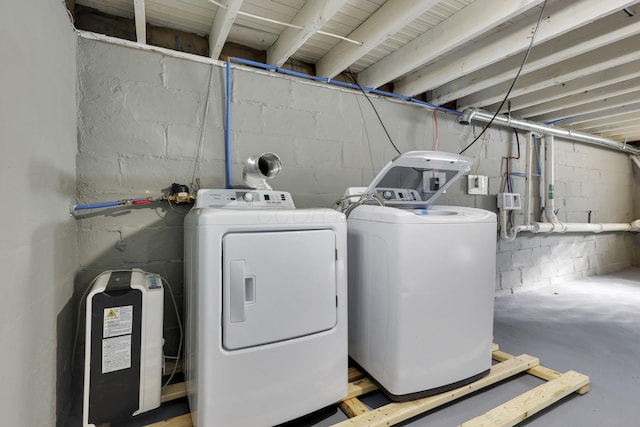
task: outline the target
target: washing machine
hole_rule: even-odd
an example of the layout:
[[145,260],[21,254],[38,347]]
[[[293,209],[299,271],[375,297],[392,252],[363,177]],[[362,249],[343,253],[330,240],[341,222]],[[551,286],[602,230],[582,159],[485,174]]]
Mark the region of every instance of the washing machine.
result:
[[465,385],[487,374],[491,365],[496,244],[496,213],[475,208],[456,206],[433,206],[434,200],[469,169],[473,159],[443,152],[407,152],[386,165],[368,188],[351,189],[346,192],[355,201],[354,193],[365,194],[348,208],[349,353],[351,357],[370,374],[392,401],[402,401],[439,393]]
[[348,383],[346,259],[346,220],[344,214],[331,209],[296,209],[289,193],[279,191],[231,190],[199,190],[195,207],[187,214],[185,222],[186,323],[185,371],[188,396],[194,425],[199,427],[220,426],[272,426],[304,415],[334,403],[345,397]]

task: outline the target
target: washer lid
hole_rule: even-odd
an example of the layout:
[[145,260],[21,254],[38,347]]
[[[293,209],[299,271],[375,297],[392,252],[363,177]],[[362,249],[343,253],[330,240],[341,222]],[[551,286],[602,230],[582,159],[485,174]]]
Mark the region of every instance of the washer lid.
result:
[[[373,180],[366,192],[372,194],[381,194],[385,200],[385,205],[411,207],[426,206],[432,203],[454,182],[463,174],[469,171],[473,162],[472,158],[451,153],[431,151],[410,151],[395,158],[384,167]],[[411,197],[384,197],[392,189],[403,189],[411,191]]]

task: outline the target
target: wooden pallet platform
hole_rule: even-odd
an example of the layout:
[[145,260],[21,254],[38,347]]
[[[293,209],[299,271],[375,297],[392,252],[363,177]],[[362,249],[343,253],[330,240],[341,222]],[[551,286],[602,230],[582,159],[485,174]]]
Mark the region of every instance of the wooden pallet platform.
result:
[[[457,427],[506,427],[515,425],[573,393],[584,394],[589,391],[589,377],[574,371],[562,373],[540,366],[538,358],[527,355],[516,356],[503,352],[494,344],[492,358],[499,363],[492,366],[488,375],[470,384],[441,394],[406,402],[396,402],[371,410],[360,401],[358,397],[374,391],[378,388],[367,376],[355,368],[349,368],[349,381],[348,396],[337,405],[350,418],[331,427],[361,427],[392,426],[478,391],[524,372],[542,379],[546,382],[485,413],[462,424]],[[146,427],[192,427],[190,413],[152,424]],[[186,390],[183,382],[163,388],[162,401],[164,402],[186,396]]]

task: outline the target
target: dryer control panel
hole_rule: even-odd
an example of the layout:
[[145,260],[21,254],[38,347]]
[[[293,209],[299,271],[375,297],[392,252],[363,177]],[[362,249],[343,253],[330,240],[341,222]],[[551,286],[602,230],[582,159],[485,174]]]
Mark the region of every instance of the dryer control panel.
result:
[[266,190],[244,189],[204,189],[198,191],[196,199],[196,208],[210,207],[240,209],[267,208],[294,209],[295,206],[289,192]]

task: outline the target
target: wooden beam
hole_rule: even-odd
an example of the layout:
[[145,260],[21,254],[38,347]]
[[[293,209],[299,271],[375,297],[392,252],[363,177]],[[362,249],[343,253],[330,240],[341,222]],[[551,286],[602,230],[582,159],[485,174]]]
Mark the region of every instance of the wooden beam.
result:
[[580,93],[548,102],[543,102],[533,106],[524,109],[512,108],[512,114],[519,117],[527,118],[537,116],[543,114],[559,113],[560,117],[566,117],[563,110],[606,99],[619,95],[623,95],[629,92],[640,90],[640,77],[637,78],[598,88],[591,90],[585,90]]
[[161,421],[151,424],[150,424],[145,427],[192,427],[192,421],[191,414],[185,414],[180,416]]
[[145,4],[145,0],[134,0],[134,12],[136,31],[136,37],[138,43],[146,44],[146,23]]
[[360,426],[365,427],[380,427],[393,425],[460,398],[531,368],[539,364],[539,359],[526,355],[516,357],[492,366],[489,374],[479,380],[467,385],[448,392],[433,396],[406,402],[389,404],[334,425],[334,427]]
[[276,41],[267,51],[267,63],[278,67],[285,63],[287,59],[295,53],[303,44],[326,24],[339,10],[344,4],[344,0],[327,0],[323,1],[307,1],[291,22],[291,24],[303,27],[302,29],[288,27],[284,29]]
[[530,417],[589,383],[589,377],[574,371],[570,371],[552,380],[537,387],[482,415],[460,425],[459,427],[472,427],[491,426],[502,427],[513,426]]
[[358,74],[358,81],[361,85],[371,87],[378,87],[433,60],[446,54],[453,49],[540,3],[543,0],[477,0],[472,3],[450,17],[384,58]]
[[[560,82],[569,81],[621,65],[640,60],[640,51],[637,47],[640,42],[640,34],[621,41],[595,50],[556,64],[541,70],[522,76],[511,93],[512,98],[518,96],[556,85]],[[462,110],[471,106],[482,107],[502,101],[512,82],[506,82],[458,99],[458,109]]]
[[637,122],[640,116],[640,112],[628,112],[616,116],[603,119],[599,119],[575,125],[571,128],[578,130],[587,130],[590,132],[601,132],[616,128],[631,123]]
[[[524,25],[520,24],[510,31],[501,31],[481,42],[480,46],[474,45],[455,55],[451,55],[397,82],[395,87],[398,93],[411,95],[433,89],[428,101],[439,105],[506,81],[512,80],[523,61],[523,51],[530,45],[531,29],[535,24],[535,20]],[[640,33],[640,14],[630,17],[618,6],[627,2],[618,2],[614,4],[582,0],[578,2],[562,2],[551,5],[545,15],[551,18],[542,20],[535,39],[535,45],[522,71],[522,75],[532,72],[631,36]]]
[[161,402],[165,402],[188,396],[187,395],[186,387],[185,383],[181,382],[182,383],[176,383],[168,385],[162,389],[161,396]]
[[630,127],[626,129],[608,132],[602,134],[602,136],[609,138],[616,139],[620,139],[624,140],[626,138],[629,140],[635,140],[640,133],[640,125],[636,124],[635,126]]
[[348,391],[347,395],[344,400],[345,400],[360,396],[376,390],[379,388],[369,378],[365,377],[361,379],[348,383]]
[[352,418],[368,412],[369,410],[359,399],[355,398],[350,398],[343,401],[339,403],[339,408],[350,418]]
[[225,4],[226,8],[218,7],[209,36],[209,56],[214,59],[218,59],[232,26],[237,16],[239,10],[242,4],[243,0],[223,0],[219,3]]
[[[640,67],[634,62],[628,63],[568,81],[560,82],[556,84],[540,90],[515,97],[510,96],[512,111],[518,110],[543,103],[553,101],[599,88],[605,86],[629,80],[640,76]],[[490,111],[497,109],[500,103],[498,102],[486,107]]]
[[359,46],[343,40],[323,56],[316,64],[316,72],[318,76],[333,78],[359,59],[375,48],[401,29],[437,4],[440,0],[395,0],[386,2],[363,23],[349,34],[349,38],[364,43]]
[[612,108],[624,106],[635,102],[640,99],[640,88],[631,88],[632,92],[628,92],[628,91],[621,95],[606,97],[599,100],[552,112],[529,117],[531,120],[543,123],[553,121],[567,117],[578,116],[610,109]]
[[627,113],[640,111],[640,102],[636,102],[636,103],[614,108],[569,118],[558,124],[561,127],[571,129],[573,125],[591,122],[592,121],[615,117]]

